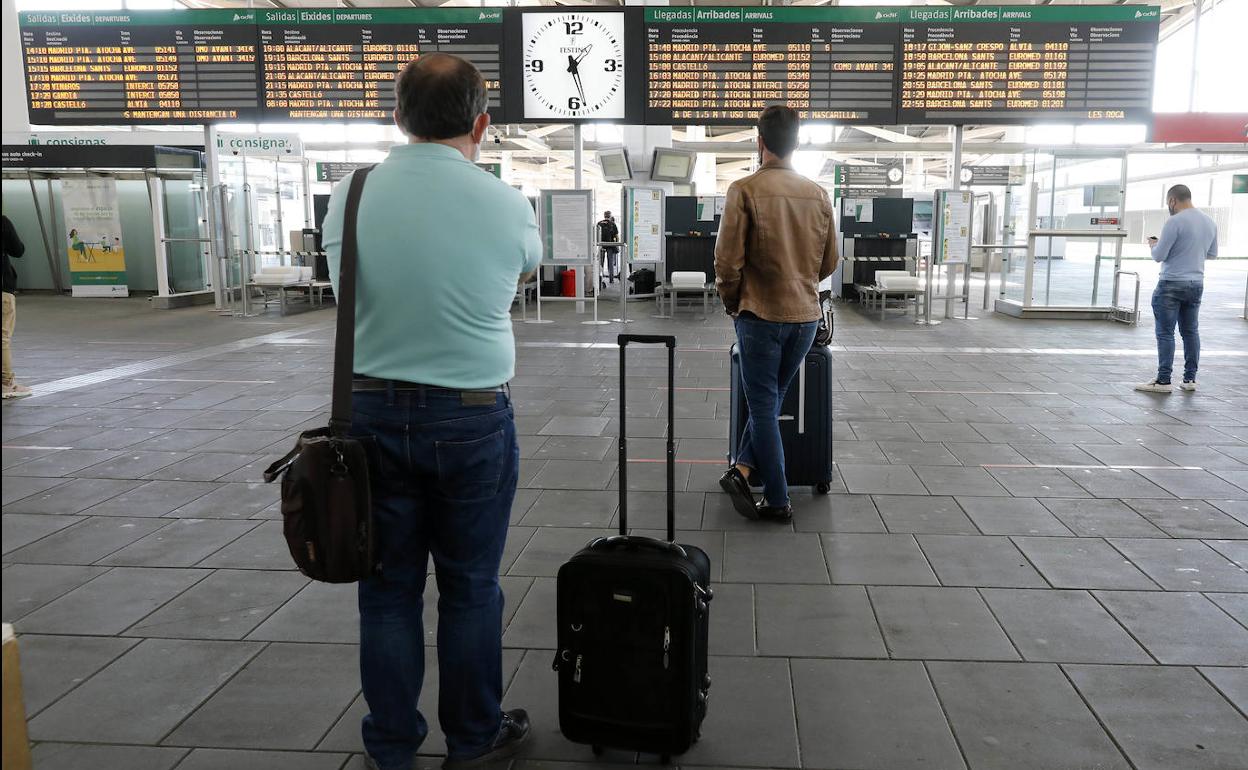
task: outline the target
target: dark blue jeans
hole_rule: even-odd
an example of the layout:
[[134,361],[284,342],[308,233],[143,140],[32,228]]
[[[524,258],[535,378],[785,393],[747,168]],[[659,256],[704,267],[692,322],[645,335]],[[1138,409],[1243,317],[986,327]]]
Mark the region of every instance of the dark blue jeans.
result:
[[501,645],[503,600],[498,574],[518,477],[519,453],[510,398],[501,392],[489,404],[464,404],[460,392],[429,388],[355,392],[352,434],[361,438],[369,449],[375,525],[381,572],[359,585],[361,680],[369,712],[362,724],[364,747],[383,769],[409,767],[429,728],[418,707],[425,670],[423,603],[429,556],[433,557],[438,588],[439,719],[452,758],[472,757],[488,748],[500,730],[502,687]]
[[790,384],[811,348],[818,323],[783,323],[767,321],[746,312],[736,317],[735,324],[738,341],[742,386],[750,414],[734,463],[748,466],[762,479],[765,504],[781,507],[789,504],[788,488],[785,476],[785,461],[779,426],[780,409]]
[[1198,328],[1198,319],[1203,289],[1203,281],[1173,281],[1163,280],[1158,282],[1152,298],[1159,361],[1157,379],[1159,383],[1171,383],[1175,344],[1175,326],[1177,322],[1184,349],[1184,381],[1195,381],[1199,362],[1200,344]]

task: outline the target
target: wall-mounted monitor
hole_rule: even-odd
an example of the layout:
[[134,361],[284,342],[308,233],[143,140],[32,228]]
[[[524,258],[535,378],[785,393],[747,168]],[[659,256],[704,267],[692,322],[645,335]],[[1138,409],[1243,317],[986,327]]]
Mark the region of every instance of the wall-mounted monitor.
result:
[[654,152],[650,175],[652,180],[662,182],[669,182],[679,184],[687,184],[691,180],[696,160],[696,152],[669,148],[656,148]]
[[621,182],[630,181],[633,175],[627,149],[622,147],[599,150],[597,156],[604,180],[608,182]]

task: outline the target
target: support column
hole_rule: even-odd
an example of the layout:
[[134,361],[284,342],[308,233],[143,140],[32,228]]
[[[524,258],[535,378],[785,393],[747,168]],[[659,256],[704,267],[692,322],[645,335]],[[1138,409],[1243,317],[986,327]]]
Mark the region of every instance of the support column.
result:
[[574,125],[573,153],[574,155],[574,189],[581,189],[583,182],[583,136],[581,123]]
[[3,132],[25,133],[30,130],[27,107],[27,100],[21,42],[19,33],[15,0],[2,0],[0,11],[0,55],[2,55],[2,75],[4,86],[0,91],[0,124]]
[[1189,86],[1188,113],[1195,111],[1198,82],[1198,59],[1200,48],[1200,30],[1204,0],[1195,0],[1195,14],[1193,32],[1193,39],[1191,55],[1191,68]]
[[[582,125],[576,123],[573,128],[573,152],[574,172],[573,189],[583,189],[583,151],[584,147]],[[591,267],[585,269],[586,275],[580,276],[576,283],[576,297],[580,299],[585,297],[585,288],[588,281],[596,281],[596,270]],[[590,221],[591,233],[591,244],[596,240],[593,230],[597,211],[591,211]],[[597,251],[591,247],[591,252],[588,256],[591,262],[597,261],[598,257]],[[583,313],[586,305],[582,302],[576,302],[576,313]],[[594,289],[596,293],[598,289],[596,285]],[[596,200],[593,207],[597,207]]]
[[[958,124],[954,129],[952,156],[952,170],[950,182],[950,188],[954,190],[960,190],[962,185],[961,180],[961,172],[963,152],[964,126]],[[952,318],[956,284],[956,270],[947,264],[948,255],[945,255],[946,265],[945,318]],[[966,279],[969,281],[969,272]]]
[[216,194],[220,179],[217,134],[217,127],[212,124],[204,126],[205,172],[205,190],[209,216],[208,230],[211,270],[210,276],[214,297],[214,310],[221,311],[225,309],[225,295],[227,260],[227,254],[220,252],[222,247],[228,250],[229,244],[224,233],[220,232],[220,224],[228,212],[217,210],[222,207],[223,197]]
[[[694,194],[699,196],[716,195],[717,191],[717,179],[715,157],[714,153],[698,153],[696,160],[693,180]],[[690,126],[685,130],[688,141],[704,141],[706,137],[706,129],[702,126]]]

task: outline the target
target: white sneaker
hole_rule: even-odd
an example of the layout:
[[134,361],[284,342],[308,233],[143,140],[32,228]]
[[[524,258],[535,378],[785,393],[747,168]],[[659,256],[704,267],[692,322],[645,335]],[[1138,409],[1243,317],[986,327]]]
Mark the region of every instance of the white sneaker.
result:
[[1141,392],[1165,394],[1173,393],[1173,385],[1169,383],[1161,383],[1154,380],[1149,382],[1140,384],[1135,386],[1134,390]]
[[1184,391],[1189,392],[1195,392],[1197,389],[1197,383],[1194,381],[1184,381],[1180,384],[1180,388]]
[[21,385],[15,384],[13,385],[4,387],[2,396],[4,400],[25,398],[32,395],[33,391],[28,387]]

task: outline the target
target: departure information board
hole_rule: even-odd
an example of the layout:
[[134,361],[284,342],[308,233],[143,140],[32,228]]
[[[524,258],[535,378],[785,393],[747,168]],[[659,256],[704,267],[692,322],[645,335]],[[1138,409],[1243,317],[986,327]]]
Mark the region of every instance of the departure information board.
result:
[[246,10],[187,10],[166,12],[22,12],[19,16],[30,122],[37,125],[72,124],[177,124],[256,119],[258,102],[255,12]]
[[501,9],[349,9],[257,11],[263,69],[262,91],[264,116],[267,121],[307,120],[320,121],[390,121],[395,104],[394,81],[396,73],[418,56],[436,52],[451,53],[474,63],[486,78],[492,115],[501,121],[502,17]]
[[785,103],[798,111],[805,120],[892,124],[895,117],[895,66],[898,44],[897,9],[882,13],[873,8],[734,7],[730,8],[672,7],[645,10],[648,88],[646,119],[647,124],[749,124],[766,105]]
[[1128,6],[949,7],[918,7],[901,9],[901,52],[898,124],[951,123],[1030,123],[1038,121],[1077,123],[1112,121],[1142,123],[1151,122],[1153,83],[1160,15],[1158,7]]

